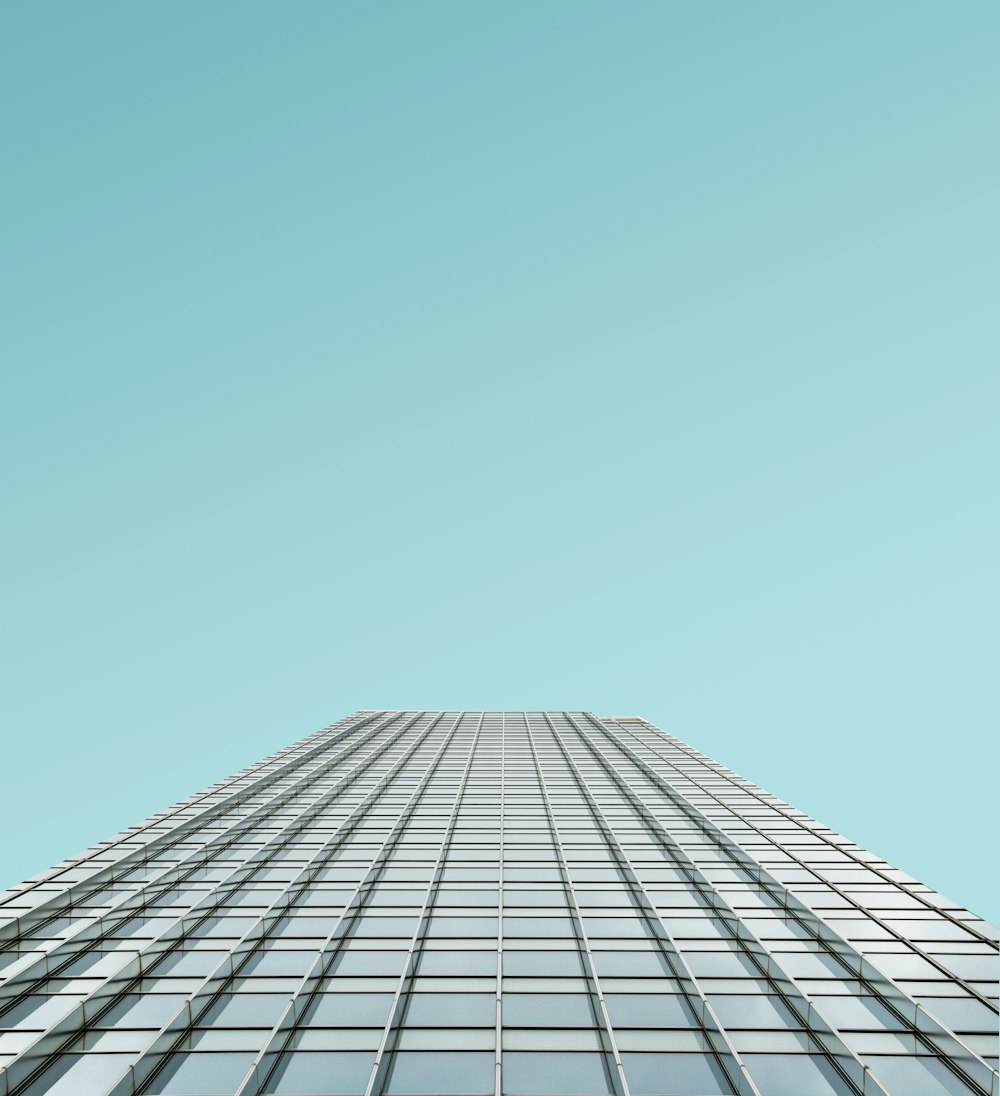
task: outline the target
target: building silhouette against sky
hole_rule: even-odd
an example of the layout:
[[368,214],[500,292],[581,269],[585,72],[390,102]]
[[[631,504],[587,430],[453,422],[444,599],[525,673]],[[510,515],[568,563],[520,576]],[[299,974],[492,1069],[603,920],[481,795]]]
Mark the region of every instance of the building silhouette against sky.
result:
[[559,1094],[799,1096],[997,1094],[997,932],[982,920],[640,718],[597,718],[585,712],[364,712],[358,712],[9,891],[0,907],[0,1096],[140,1094]]

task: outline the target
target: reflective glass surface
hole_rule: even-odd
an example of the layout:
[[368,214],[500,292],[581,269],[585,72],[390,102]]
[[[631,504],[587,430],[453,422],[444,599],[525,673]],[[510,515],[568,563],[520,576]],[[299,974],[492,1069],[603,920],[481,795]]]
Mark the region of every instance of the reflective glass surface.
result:
[[288,1096],[598,1096],[992,1096],[997,1082],[997,933],[989,924],[642,719],[563,712],[357,712],[0,896],[0,1095],[5,1096],[215,1096],[272,1093]]

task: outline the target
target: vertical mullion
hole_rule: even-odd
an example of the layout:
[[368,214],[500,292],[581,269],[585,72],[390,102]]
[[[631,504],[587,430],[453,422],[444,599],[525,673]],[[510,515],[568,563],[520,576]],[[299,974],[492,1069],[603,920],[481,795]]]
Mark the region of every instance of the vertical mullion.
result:
[[506,783],[506,712],[501,712],[500,750],[501,754],[500,767],[500,809],[499,832],[498,893],[497,954],[495,995],[496,1006],[495,1025],[495,1096],[502,1096],[502,1033],[503,1025],[502,1008],[504,916],[504,878],[506,809],[505,805]]
[[[659,735],[672,747],[716,776],[726,781],[740,792],[749,795],[807,833],[881,878],[886,883],[915,899],[928,909],[974,936],[978,941],[996,950],[999,943],[972,925],[957,918],[950,910],[937,906],[921,892],[910,889],[878,865],[863,859],[852,847],[839,844],[831,839],[825,827],[814,829],[808,826],[782,802],[748,780],[743,780],[673,736],[660,731]],[[658,749],[631,729],[623,727],[618,720],[611,719],[623,734],[641,744],[666,764],[674,768],[678,767]],[[749,826],[756,828],[731,805],[707,788],[692,773],[684,772],[685,778]],[[767,840],[773,841],[770,835],[764,834]],[[950,971],[948,977],[955,977]]]
[[544,805],[550,831],[558,857],[564,887],[570,899],[578,946],[584,959],[592,1000],[596,998],[605,1057],[605,1062],[609,1056],[613,1062],[613,1068],[609,1070],[616,1096],[630,1096],[629,1088],[599,979],[593,959],[593,955],[565,855],[561,837],[558,830],[543,771],[535,744],[528,713],[524,711],[523,715],[530,750]]
[[[171,1051],[175,1051],[211,1005],[239,975],[248,960],[270,940],[269,932],[293,908],[327,863],[330,856],[367,816],[398,774],[412,761],[417,751],[440,720],[434,719],[415,739],[329,837],[301,871],[299,876],[261,916],[234,946],[220,968],[208,976],[177,1015],[187,1017],[183,1024],[170,1021],[131,1070],[140,1079],[135,1082],[136,1091],[141,1091]],[[396,736],[358,766],[368,768],[396,743]],[[352,896],[334,927],[334,933],[351,911]],[[401,735],[415,726],[423,713],[418,713],[402,728]],[[139,1073],[146,1057],[152,1058],[158,1054],[160,1058],[149,1063],[149,1068]],[[124,1096],[130,1089],[114,1090],[115,1096]],[[228,967],[220,980],[220,971],[227,963]]]
[[[816,878],[817,882],[829,887],[863,913],[882,929],[910,948],[919,956],[962,987],[970,995],[996,1013],[1000,1011],[996,1002],[972,986],[964,979],[950,970],[933,955],[908,938],[876,913],[865,906],[848,891],[835,882],[819,875],[814,867],[776,838],[760,829],[755,823],[748,819],[734,806],[725,802],[691,775],[684,771],[683,776],[704,794],[722,806],[741,822]],[[665,764],[678,771],[675,765],[654,748],[640,739],[635,739]],[[924,904],[964,928],[962,923],[923,900]],[[922,897],[907,891],[894,881],[888,880],[899,889],[918,900]],[[998,944],[979,934],[980,942],[988,942],[995,950]],[[634,734],[616,724],[623,733],[635,738]],[[870,865],[864,864],[867,869],[872,870]],[[723,833],[722,827],[716,827]]]
[[[780,963],[748,927],[740,916],[703,875],[698,867],[643,803],[638,813],[648,827],[661,835],[678,855],[690,881],[733,934],[736,941],[760,970],[761,964],[746,943],[751,941],[768,959],[760,973],[772,984],[824,1053],[823,1040],[815,1033],[832,1036],[847,1058],[863,1073],[861,1084],[865,1091],[882,1091],[862,1058],[847,1047],[836,1028],[825,1020],[821,1011],[782,969]],[[870,965],[871,977],[866,974],[864,957],[854,951],[847,942],[842,942],[845,949],[854,952],[858,967],[856,973],[868,991],[904,1023],[914,1038],[936,1053],[944,1056],[947,1066],[975,1091],[989,1093],[986,1081],[990,1075],[990,1067],[925,1012],[926,1022],[915,1024],[900,1006],[904,997],[913,1010],[920,1007]],[[711,836],[712,823],[661,777],[650,769],[659,786],[684,809],[685,815],[699,817],[702,831]],[[843,958],[821,934],[817,934],[808,920],[796,918],[820,946],[838,958]],[[730,848],[731,839],[720,830],[725,840],[715,839],[716,846],[741,867],[746,867]],[[837,1072],[853,1085],[859,1083],[849,1077],[837,1056],[826,1054]],[[617,773],[609,759],[588,740],[589,747],[602,759],[606,771]],[[982,1084],[960,1063],[963,1057],[985,1079]],[[767,873],[758,865],[757,881],[765,891],[764,877]],[[790,915],[796,916],[790,897],[782,904]],[[956,1050],[944,1050],[934,1042],[942,1039],[946,1046],[954,1042]],[[832,938],[837,935],[825,924],[823,930]],[[793,987],[797,998],[789,994],[784,985]],[[892,996],[885,994],[886,984],[894,991]],[[637,768],[646,764],[636,755]],[[639,804],[642,798],[629,788]],[[618,774],[620,781],[627,787],[627,781]]]
[[[155,887],[169,888],[184,882],[190,873],[197,870],[269,816],[282,808],[290,788],[234,822],[205,845],[181,858],[154,878],[137,883],[135,891],[124,893],[120,900],[103,913],[96,924],[86,925],[40,958],[41,979],[50,978],[57,957],[65,956],[65,962],[69,964],[77,955],[74,945],[84,944],[89,948],[96,946],[123,921],[141,912]],[[114,880],[114,873],[124,867],[132,867],[147,860],[151,848],[160,856],[167,854],[180,840],[197,834],[200,825],[226,812],[209,808],[195,819],[200,824],[161,847],[152,843],[135,852],[137,861],[131,859],[132,854],[82,881],[89,888],[76,895],[72,887],[63,907],[55,906],[38,923],[27,926],[6,946],[14,947],[24,934],[36,935],[42,926],[72,907],[73,903],[97,893]],[[349,756],[360,742],[336,753],[316,771],[299,778],[298,786],[307,787],[319,775]],[[367,743],[386,723],[367,734],[361,741]],[[21,972],[19,984],[27,984],[27,972]],[[326,745],[310,752],[310,757],[330,747]],[[5,1011],[14,1002],[5,1000],[1,1011]],[[165,838],[177,836],[175,830],[161,836]],[[272,781],[254,791],[266,791]],[[358,730],[363,723],[347,730]],[[29,986],[24,993],[33,992]]]
[[[411,811],[420,803],[459,727],[462,713],[458,714],[452,727],[429,764],[426,771],[399,814],[391,832],[384,841],[341,916],[321,947],[318,957],[301,981],[287,1008],[272,1029],[271,1035],[257,1056],[246,1077],[237,1090],[238,1096],[249,1096],[260,1092],[283,1053],[289,1046],[299,1021],[311,1004],[322,982],[339,952],[350,926],[363,912],[371,890],[401,835],[409,825]],[[437,712],[431,724],[431,729],[441,721],[445,713]]]
[[[545,717],[565,761],[573,773],[578,787],[602,833],[606,845],[614,857],[619,870],[626,879],[644,920],[651,926],[660,929],[654,934],[674,977],[697,1018],[705,1038],[734,1088],[738,1088],[740,1096],[760,1096],[740,1056],[728,1038],[697,981],[690,971],[671,934],[664,923],[624,849],[615,835],[611,824],[591,792],[576,763],[549,715]],[[566,718],[573,724],[572,717],[566,712]]]
[[[666,795],[730,861],[746,871],[756,884],[783,907],[807,931],[818,946],[853,971],[871,993],[900,1020],[919,1043],[943,1058],[948,1068],[975,1091],[989,1093],[997,1087],[997,1073],[980,1055],[964,1045],[959,1038],[885,975],[860,952],[758,863],[728,834],[703,814],[679,791],[595,717],[585,712],[588,719]],[[714,888],[706,882],[715,904],[728,906]],[[961,980],[949,973],[949,978],[961,985]],[[838,890],[834,884],[827,883],[834,890]]]
[[[450,847],[455,825],[463,802],[469,774],[473,764],[486,713],[480,713],[478,723],[460,781],[424,899],[408,949],[402,973],[396,988],[365,1092],[365,1096],[381,1093],[384,1088],[387,1072],[391,1062],[415,973],[415,956],[423,944],[443,870]],[[463,720],[468,713],[462,712],[458,720]]]
[[[67,891],[45,900],[0,928],[0,939],[17,938],[29,931],[33,935],[50,920],[82,897],[98,892],[122,870],[147,860],[151,851],[163,854],[206,822],[217,817],[250,793],[250,789],[243,789],[239,792],[212,804],[166,833],[158,834],[141,846],[69,887]],[[183,801],[136,830],[120,836],[109,843],[86,851],[71,866],[76,867],[124,843],[137,839],[143,832],[180,810],[188,808],[244,778],[258,768],[272,764],[287,751],[283,750],[273,757],[255,765],[189,801]],[[250,787],[255,791],[265,790],[285,772],[294,769],[367,724],[377,716],[369,716],[351,726],[340,729],[332,741],[324,741],[308,749],[305,753],[261,774]],[[315,733],[320,735],[329,733],[335,726]],[[31,890],[48,880],[44,879],[35,882]],[[286,748],[292,751],[304,744],[299,743]],[[30,892],[22,890],[17,897]]]
[[[136,958],[105,982],[5,1066],[4,1078],[34,1077],[50,1065],[51,1056],[63,1051],[120,1000],[141,977],[149,977],[163,959],[181,949],[192,932],[215,912],[228,897],[250,880],[225,883],[206,893],[203,906],[196,905],[177,918],[167,929],[136,954]],[[266,939],[268,930],[293,906],[302,890],[312,882],[313,874],[321,870],[330,854],[380,794],[387,775],[406,764],[431,728],[396,762],[313,856],[300,873],[299,878],[278,894],[273,903],[255,918],[255,922],[230,949],[217,968],[206,977],[175,1014],[162,1027],[154,1039],[129,1067],[127,1081],[156,1071],[159,1063],[157,1055],[168,1051],[176,1040],[192,1028],[196,1009],[199,1014],[239,972],[233,958],[238,955],[240,968]],[[354,783],[361,774],[371,768],[420,717],[418,712],[405,726],[348,772],[323,798],[331,799]],[[268,864],[287,842],[287,829],[280,831],[256,856],[268,855],[252,866],[251,874]],[[92,1000],[111,984],[118,987],[105,994],[89,1018],[87,1012]],[[222,987],[212,988],[222,972],[225,980]],[[246,863],[232,874],[246,871]]]

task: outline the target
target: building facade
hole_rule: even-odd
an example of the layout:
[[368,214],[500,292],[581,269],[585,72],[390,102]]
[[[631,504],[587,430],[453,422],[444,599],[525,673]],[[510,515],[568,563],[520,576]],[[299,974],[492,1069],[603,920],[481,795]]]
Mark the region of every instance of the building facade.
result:
[[640,718],[599,718],[584,712],[364,712],[354,714],[8,892],[0,900],[0,1096],[271,1093],[418,1096],[529,1094],[648,1096],[997,1096],[997,932],[982,920]]

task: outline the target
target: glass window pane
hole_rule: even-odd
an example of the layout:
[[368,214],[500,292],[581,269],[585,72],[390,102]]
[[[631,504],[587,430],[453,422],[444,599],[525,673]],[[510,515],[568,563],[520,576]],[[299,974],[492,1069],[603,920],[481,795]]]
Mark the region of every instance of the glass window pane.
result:
[[661,976],[669,972],[662,957],[657,953],[649,951],[594,951],[594,965],[599,976],[623,977],[642,976]]
[[156,1077],[147,1092],[168,1096],[225,1096],[235,1091],[250,1067],[254,1058],[254,1052],[202,1052],[176,1055]]
[[407,955],[406,951],[352,950],[344,950],[335,961],[332,973],[343,976],[353,975],[388,976],[401,974]]
[[569,976],[578,976],[584,973],[580,954],[575,951],[531,951],[505,951],[503,958],[503,973],[507,976],[554,977]]
[[427,935],[434,937],[461,937],[474,938],[478,937],[495,938],[497,934],[497,917],[455,917],[436,915],[431,917],[427,929]]
[[890,1093],[904,1093],[908,1096],[968,1096],[968,1089],[942,1062],[930,1057],[916,1056],[886,1056],[872,1055],[865,1058],[876,1077]]
[[285,1054],[264,1090],[268,1093],[287,1094],[293,1093],[297,1096],[330,1096],[344,1094],[356,1095],[364,1093],[374,1062],[374,1055],[371,1051],[351,1052],[311,1052],[299,1051]]
[[495,994],[414,993],[410,996],[405,1015],[405,1025],[434,1027],[491,1026],[495,1024]]
[[759,1089],[768,1096],[851,1096],[851,1091],[826,1059],[818,1055],[794,1054],[745,1054],[743,1060]]
[[52,996],[38,995],[29,995],[17,1005],[7,1011],[0,1019],[0,1026],[6,1029],[18,1027],[30,1030],[35,1029],[41,1030],[51,1026],[68,1013],[84,998],[80,995],[61,994]]
[[258,954],[251,957],[241,971],[243,977],[250,974],[261,975],[279,975],[296,976],[304,974],[318,957],[313,951],[289,951],[273,949]]
[[725,1096],[734,1091],[721,1069],[708,1053],[624,1053],[622,1060],[630,1092],[635,1096]]
[[498,903],[498,894],[497,890],[484,889],[470,890],[460,889],[452,889],[445,885],[441,887],[436,896],[435,907],[461,906],[466,907],[476,906],[497,907]]
[[[685,958],[692,973],[696,978],[703,977],[739,977],[757,973],[754,965],[746,955],[731,951],[694,951],[685,953]],[[804,954],[793,957],[797,959],[819,959],[823,957],[808,956]],[[782,955],[782,960],[791,958],[791,956]],[[823,968],[824,974],[828,972]]]
[[520,890],[504,890],[504,906],[510,908],[521,907],[540,907],[551,908],[566,907],[568,903],[565,893],[561,890],[553,889],[549,890],[528,891]]
[[538,994],[504,993],[502,1000],[502,1015],[504,1025],[508,1027],[538,1027],[592,1026],[595,1020],[589,996],[582,994]]
[[996,1016],[986,1005],[970,998],[923,998],[925,1008],[952,1030],[957,1032],[970,1031],[982,1031],[995,1033],[997,1025]]
[[857,996],[819,997],[815,998],[817,1007],[824,1017],[835,1027],[841,1030],[881,1031],[898,1031],[903,1029],[904,1024],[894,1016],[890,1010],[871,995],[862,994]]
[[503,1053],[503,1088],[505,1096],[520,1096],[530,1094],[572,1094],[576,1096],[601,1096],[612,1091],[611,1080],[607,1071],[603,1054],[591,1052],[510,1052]]
[[62,1055],[34,1082],[24,1092],[24,1096],[92,1096],[104,1096],[118,1077],[125,1071],[132,1060],[132,1056],[127,1054],[101,1054],[92,1052],[83,1055],[71,1054]]
[[790,1011],[778,997],[761,993],[757,995],[743,994],[720,994],[710,996],[709,1001],[723,1028],[744,1029],[783,1029],[796,1028],[800,1026]]
[[280,994],[239,993],[223,995],[199,1022],[200,1026],[208,1024],[226,1027],[272,1027],[277,1021],[282,1012],[289,1003],[289,996]]
[[423,976],[438,975],[470,975],[481,976],[496,974],[497,958],[495,951],[479,951],[465,952],[438,950],[424,950],[420,955],[418,973]]
[[157,976],[171,975],[176,977],[190,975],[205,976],[209,974],[225,960],[227,953],[216,951],[191,950],[178,952],[163,959],[156,967]]
[[698,1027],[694,1014],[682,996],[674,994],[606,994],[605,1001],[612,1024],[617,1027]]
[[423,1096],[443,1096],[454,1093],[468,1094],[472,1096],[487,1096],[494,1092],[495,1058],[493,1052],[449,1051],[399,1051],[394,1054],[387,1080],[385,1091],[392,1094],[419,1094]]
[[314,1027],[349,1027],[384,1026],[393,997],[393,993],[320,993],[306,1012],[304,1022]]
[[164,1025],[178,1010],[186,999],[182,994],[129,994],[97,1021],[99,1027],[144,1028],[158,1028]]
[[524,937],[531,939],[536,939],[540,937],[561,937],[572,938],[576,935],[572,919],[565,917],[504,917],[503,921],[503,929],[505,937],[515,938]]

